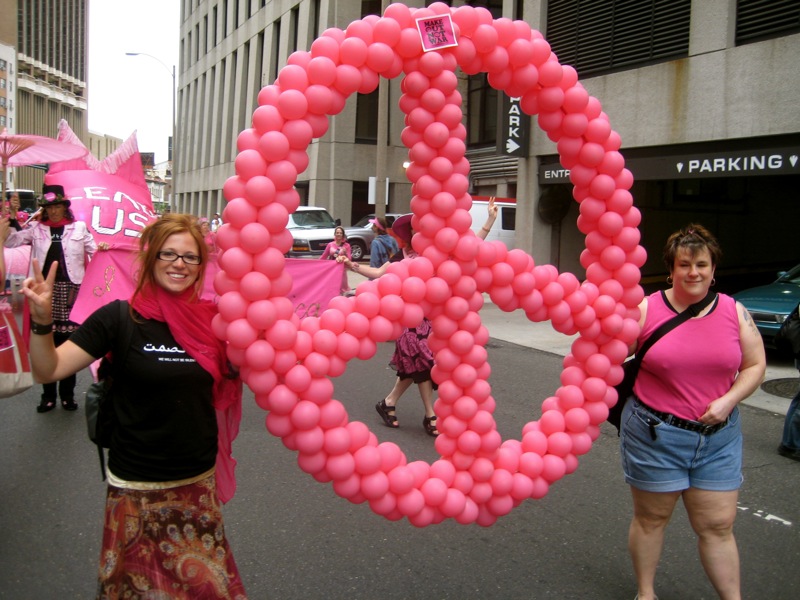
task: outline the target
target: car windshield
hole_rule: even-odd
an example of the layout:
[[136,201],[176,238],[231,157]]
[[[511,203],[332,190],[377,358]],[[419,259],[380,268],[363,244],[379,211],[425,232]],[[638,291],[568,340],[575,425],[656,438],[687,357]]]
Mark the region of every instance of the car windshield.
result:
[[369,220],[375,217],[371,214],[363,217],[355,223],[352,227],[361,227],[361,228],[370,226],[369,224]]
[[308,229],[335,228],[336,224],[330,215],[325,211],[300,211],[290,215],[290,227]]
[[800,264],[799,264],[781,276],[777,281],[784,283],[790,283],[800,285]]

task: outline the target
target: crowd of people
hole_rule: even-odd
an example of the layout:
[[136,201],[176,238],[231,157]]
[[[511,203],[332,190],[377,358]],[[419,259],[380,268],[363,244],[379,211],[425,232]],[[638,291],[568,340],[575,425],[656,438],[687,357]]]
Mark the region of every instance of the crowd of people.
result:
[[[222,221],[217,213],[210,219],[169,213],[146,226],[140,238],[134,290],[127,302],[113,301],[96,310],[80,326],[69,318],[89,260],[108,245],[96,243],[85,223],[75,219],[62,186],[44,186],[39,212],[29,219],[12,196],[0,216],[0,239],[6,247],[31,245],[31,271],[23,286],[30,328],[29,349],[34,376],[44,386],[36,411],[76,410],[75,374],[106,355],[112,359],[114,375],[112,394],[115,423],[110,445],[98,597],[112,598],[171,592],[191,579],[191,597],[246,598],[225,530],[220,506],[233,492],[231,446],[241,418],[242,383],[226,356],[225,343],[214,336],[211,324],[217,305],[201,298],[205,270],[218,254],[216,235]],[[621,464],[634,506],[627,541],[641,600],[656,599],[655,579],[667,527],[678,501],[682,501],[697,537],[700,561],[720,598],[740,598],[739,555],[733,530],[742,475],[742,424],[737,405],[761,385],[767,364],[764,346],[748,311],[728,295],[713,292],[715,270],[723,254],[713,234],[700,224],[692,224],[670,236],[663,251],[669,287],[646,297],[641,305],[640,334],[632,354],[665,322],[707,297],[711,303],[659,341],[645,354],[632,394],[623,411],[620,440]],[[433,325],[425,318],[417,327],[405,329],[396,341],[390,365],[397,372],[391,389],[374,405],[382,424],[398,429],[397,402],[416,383],[424,408],[423,428],[428,435],[439,436],[431,372],[435,358],[426,341]],[[343,264],[342,294],[349,294],[348,270],[372,279],[382,277],[392,262],[416,259],[410,213],[389,224],[382,216],[371,220],[374,233],[369,266],[353,260],[343,227],[337,227],[321,258]],[[800,455],[799,393],[787,418],[780,453],[796,460]],[[492,199],[479,237],[485,240],[499,212]],[[126,330],[133,329],[126,353],[118,352]],[[203,558],[184,571],[182,558],[199,555]],[[113,365],[115,351],[125,362]],[[0,252],[0,276],[6,270]]]

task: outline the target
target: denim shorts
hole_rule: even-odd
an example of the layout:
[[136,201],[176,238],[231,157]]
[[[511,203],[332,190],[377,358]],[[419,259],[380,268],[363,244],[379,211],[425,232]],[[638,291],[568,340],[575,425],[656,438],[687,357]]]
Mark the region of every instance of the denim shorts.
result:
[[621,443],[621,460],[626,482],[638,489],[651,492],[673,492],[693,488],[712,491],[736,491],[743,481],[742,470],[742,437],[739,410],[735,408],[725,426],[712,435],[706,435],[681,429],[667,424],[645,409],[636,398],[631,398],[626,404],[622,416]]

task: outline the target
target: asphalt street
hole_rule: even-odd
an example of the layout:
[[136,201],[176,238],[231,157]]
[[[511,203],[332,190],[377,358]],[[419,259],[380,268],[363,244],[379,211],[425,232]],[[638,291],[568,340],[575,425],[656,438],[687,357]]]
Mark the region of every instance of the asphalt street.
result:
[[[224,509],[227,532],[250,598],[294,600],[379,599],[631,599],[637,591],[626,547],[631,508],[629,493],[620,470],[617,432],[607,423],[589,455],[582,457],[577,471],[553,485],[545,499],[525,502],[489,528],[450,522],[419,529],[405,521],[391,522],[335,495],[330,485],[317,482],[298,468],[295,455],[264,429],[265,414],[246,390],[241,432],[234,448],[239,462],[237,495]],[[0,598],[34,600],[94,598],[105,487],[101,480],[96,450],[86,435],[83,409],[36,414],[39,386],[21,395],[0,401],[0,533]],[[741,557],[744,598],[784,600],[798,597],[800,555],[800,464],[776,454],[788,399],[775,397],[742,406],[745,445],[745,476],[736,528]],[[488,304],[481,314],[493,337],[488,347],[497,426],[504,438],[519,438],[521,426],[540,415],[540,404],[558,385],[562,358],[570,342],[546,326],[519,321]],[[422,429],[423,407],[414,388],[400,402],[398,431],[383,427],[374,406],[391,388],[394,373],[387,366],[393,345],[382,344],[373,360],[351,362],[346,373],[335,381],[335,397],[345,403],[351,419],[366,422],[381,440],[397,442],[410,460],[436,460],[433,441]],[[661,600],[710,599],[716,597],[696,556],[695,539],[681,506],[669,528],[656,586]],[[771,359],[770,376],[789,379],[798,375],[785,360]],[[78,386],[84,390],[89,382],[88,372],[80,373]]]

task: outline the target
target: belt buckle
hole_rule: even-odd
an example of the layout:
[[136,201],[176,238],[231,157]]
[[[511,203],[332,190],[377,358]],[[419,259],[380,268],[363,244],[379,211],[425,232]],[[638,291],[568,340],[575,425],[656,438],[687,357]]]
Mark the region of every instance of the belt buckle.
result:
[[717,426],[715,425],[701,425],[700,428],[700,433],[703,435],[709,435],[715,432],[717,430],[713,429]]

